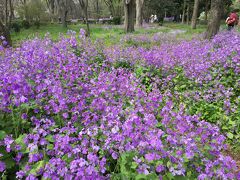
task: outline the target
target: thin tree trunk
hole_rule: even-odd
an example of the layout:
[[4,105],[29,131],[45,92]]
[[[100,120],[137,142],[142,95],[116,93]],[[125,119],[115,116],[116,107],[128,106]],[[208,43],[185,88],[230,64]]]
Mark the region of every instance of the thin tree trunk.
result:
[[185,22],[185,18],[186,8],[186,0],[184,0],[183,9],[182,20],[182,24],[186,23]]
[[187,25],[189,25],[189,21],[190,13],[190,5],[188,1],[187,6]]
[[134,0],[122,0],[124,1],[124,5],[125,19],[124,23],[125,31],[126,32],[133,32],[134,30],[134,14],[135,16],[134,7]]
[[194,2],[194,6],[192,18],[192,22],[191,23],[192,29],[196,29],[197,19],[199,4],[199,0],[195,0]]
[[64,8],[64,10],[62,10],[61,15],[62,13],[61,18],[62,25],[65,29],[67,26],[67,15],[68,11]]
[[99,0],[96,0],[96,4],[97,18],[99,22],[100,16],[99,4]]
[[209,6],[210,0],[206,0],[205,3],[205,22],[207,22],[208,18]]
[[1,36],[5,37],[7,42],[9,43],[7,44],[11,46],[12,44],[10,33],[7,27],[3,25],[2,21],[0,19],[0,36]]
[[113,4],[113,0],[104,0],[104,1],[108,8],[112,16],[115,17],[116,16],[115,9]]
[[8,0],[5,0],[5,24],[7,28],[8,26],[8,16],[9,18],[8,9]]
[[9,0],[10,14],[9,24],[11,25],[12,23],[12,21],[14,17],[14,9],[13,5],[12,0]]
[[142,15],[143,11],[143,6],[144,0],[136,0],[136,25],[137,27],[141,27],[143,22],[143,13]]
[[85,14],[84,12],[85,16],[86,23],[87,29],[87,34],[85,35],[90,36],[90,29],[88,19],[88,0],[86,0],[86,2],[84,10]]
[[211,3],[210,18],[209,18],[207,30],[205,36],[206,39],[210,39],[211,38],[218,33],[220,26],[221,17],[223,9],[223,0],[212,0]]
[[55,0],[47,0],[46,3],[47,1],[47,6],[50,13],[50,15],[51,17],[50,16],[51,22],[52,24],[54,21],[54,14],[55,4]]
[[85,21],[87,28],[86,36],[90,36],[90,28],[88,20],[88,0],[83,1],[85,0],[79,0],[79,5],[80,3],[81,8],[83,11],[85,18],[84,16],[85,20]]

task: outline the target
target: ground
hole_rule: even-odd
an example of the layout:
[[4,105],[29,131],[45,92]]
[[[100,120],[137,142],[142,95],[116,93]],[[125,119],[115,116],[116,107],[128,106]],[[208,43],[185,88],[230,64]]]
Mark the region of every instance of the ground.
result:
[[[49,32],[52,39],[56,40],[59,38],[59,34],[61,33],[65,35],[68,30],[72,30],[78,32],[81,28],[85,28],[85,25],[81,24],[73,25],[69,25],[68,28],[62,28],[61,24],[45,24],[47,25],[42,25],[38,30],[36,27],[32,27],[28,29],[23,29],[18,33],[12,32],[12,40],[16,43],[18,43],[23,40],[30,39],[37,36],[42,37],[46,36],[44,35]],[[177,31],[181,30],[185,32],[179,34],[179,37],[182,37],[188,39],[192,38],[194,35],[205,32],[206,26],[207,25],[199,25],[199,27],[198,28],[194,30],[190,28],[191,27],[184,24],[169,23],[167,23],[162,26],[154,25],[145,25],[145,27],[136,29],[136,31],[132,34],[152,34],[160,32],[164,32],[167,33],[171,31]],[[100,25],[92,24],[90,25],[91,31],[91,38],[96,40],[97,39],[103,39],[106,43],[106,45],[110,45],[117,44],[121,38],[125,33],[123,31],[123,27],[121,26],[107,25]]]

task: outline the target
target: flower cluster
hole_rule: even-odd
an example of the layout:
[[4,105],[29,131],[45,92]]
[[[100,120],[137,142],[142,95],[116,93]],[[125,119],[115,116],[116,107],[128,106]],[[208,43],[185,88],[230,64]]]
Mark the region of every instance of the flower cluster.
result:
[[[184,75],[190,81],[196,82],[198,88],[205,82],[211,82],[213,67],[233,68],[234,75],[239,73],[239,69],[233,65],[239,64],[237,48],[223,54],[221,52],[227,50],[225,42],[222,37],[229,34],[221,34],[211,42],[201,40],[164,45],[148,49],[137,47],[126,48],[121,46],[102,49],[99,42],[94,43],[84,36],[82,29],[78,40],[74,32],[68,32],[70,37],[66,38],[62,37],[58,42],[53,42],[49,37],[24,42],[19,48],[0,50],[0,111],[3,115],[0,119],[3,129],[7,134],[2,138],[1,147],[4,147],[4,153],[0,155],[0,173],[9,171],[4,155],[11,154],[10,159],[15,161],[18,171],[14,172],[18,179],[36,179],[40,178],[51,179],[109,179],[117,175],[129,178],[133,176],[142,175],[146,178],[150,177],[159,178],[174,176],[186,176],[190,178],[207,179],[215,178],[226,179],[237,179],[237,169],[236,162],[229,156],[224,156],[223,152],[226,148],[225,141],[226,137],[221,134],[219,127],[201,119],[199,115],[189,115],[186,104],[176,103],[175,99],[181,97],[170,83],[178,78],[178,73],[174,72],[175,68],[181,67]],[[140,65],[147,67],[157,66],[157,69],[163,69],[161,78],[156,76],[149,86],[147,78],[149,74],[144,77],[133,70]],[[230,101],[235,92],[226,86],[222,86],[221,91]],[[118,62],[123,60],[130,63],[131,69],[114,65]],[[215,87],[209,88],[209,94],[214,94]],[[13,128],[9,130],[5,128],[10,124]],[[230,104],[226,101],[225,106],[229,109]],[[235,43],[240,43],[237,39]]]

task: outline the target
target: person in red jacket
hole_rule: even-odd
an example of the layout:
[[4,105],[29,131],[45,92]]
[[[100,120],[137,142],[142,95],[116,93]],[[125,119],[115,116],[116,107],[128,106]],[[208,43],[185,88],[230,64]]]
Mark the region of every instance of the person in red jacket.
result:
[[228,25],[228,29],[229,31],[233,29],[235,25],[237,25],[239,20],[239,16],[237,15],[237,11],[235,10],[231,12],[229,16],[226,20],[226,24]]

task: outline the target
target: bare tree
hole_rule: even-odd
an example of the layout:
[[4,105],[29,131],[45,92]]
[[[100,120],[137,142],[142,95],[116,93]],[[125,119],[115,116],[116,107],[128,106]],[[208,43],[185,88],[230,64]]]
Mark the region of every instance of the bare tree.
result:
[[137,27],[141,27],[143,22],[143,11],[142,13],[143,9],[144,0],[136,0],[136,25]]
[[86,31],[87,34],[85,35],[90,36],[90,29],[88,19],[88,0],[79,0],[79,2],[80,6],[83,11],[84,16],[86,25],[87,27],[87,33]]
[[125,19],[124,23],[125,31],[128,32],[133,32],[134,30],[134,18],[135,14],[134,10],[136,9],[134,9],[135,1],[133,0],[123,0],[124,6],[124,11],[125,17],[124,15]]
[[46,4],[50,14],[51,18],[51,22],[55,21],[54,20],[55,8],[55,0],[46,0]]
[[218,33],[220,26],[220,22],[223,9],[223,0],[211,0],[211,1],[210,18],[209,18],[207,30],[205,36],[206,39],[210,39],[211,38]]
[[108,8],[110,12],[113,17],[117,17],[118,15],[118,17],[122,16],[123,12],[122,10],[123,8],[122,0],[104,0],[104,1]]
[[190,2],[188,0],[187,7],[187,12],[186,17],[187,15],[186,19],[187,17],[186,21],[187,19],[187,25],[189,25],[189,23],[190,19],[189,21],[190,15]]
[[186,10],[186,0],[184,0],[183,9],[182,20],[182,24],[186,23],[185,22],[185,18]]
[[63,27],[67,27],[67,16],[68,12],[69,0],[56,0],[57,6],[58,6],[58,10],[61,20],[62,25]]
[[115,10],[113,0],[104,0],[104,1],[108,8],[112,16],[115,16]]
[[191,23],[192,29],[196,29],[197,19],[199,4],[199,0],[194,0],[194,6],[192,18],[192,22]]
[[9,0],[10,16],[9,19],[9,24],[11,24],[14,17],[14,10],[13,1],[11,0]]
[[9,15],[8,8],[8,0],[5,0],[5,25],[8,26],[8,21],[9,23],[8,19]]
[[205,22],[207,22],[208,18],[208,14],[209,10],[210,0],[205,0]]

